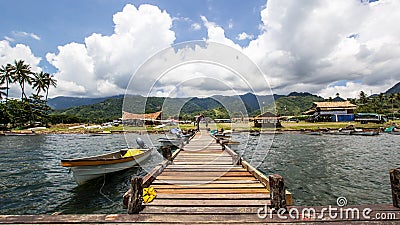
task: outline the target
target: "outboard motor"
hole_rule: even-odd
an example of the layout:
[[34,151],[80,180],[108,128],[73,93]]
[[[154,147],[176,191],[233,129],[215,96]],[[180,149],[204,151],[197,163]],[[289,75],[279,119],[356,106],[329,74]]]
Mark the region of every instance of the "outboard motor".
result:
[[141,149],[147,149],[148,147],[140,137],[139,136],[136,140],[136,142]]

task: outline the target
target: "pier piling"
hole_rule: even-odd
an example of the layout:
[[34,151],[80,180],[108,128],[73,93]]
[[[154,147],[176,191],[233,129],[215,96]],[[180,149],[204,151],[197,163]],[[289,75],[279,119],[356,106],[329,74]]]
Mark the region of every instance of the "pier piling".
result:
[[143,185],[142,187],[143,182],[143,178],[139,176],[135,176],[137,177],[132,177],[131,182],[131,190],[128,203],[128,214],[137,214],[141,211],[143,210],[144,206],[142,205],[143,201]]
[[390,180],[391,184],[392,196],[393,206],[399,208],[400,208],[400,168],[395,168],[397,169],[391,169],[390,172]]
[[275,208],[273,209],[278,210],[284,209],[287,210],[286,197],[286,193],[284,181],[283,177],[277,174],[274,174],[269,176],[270,193],[271,197],[271,208]]

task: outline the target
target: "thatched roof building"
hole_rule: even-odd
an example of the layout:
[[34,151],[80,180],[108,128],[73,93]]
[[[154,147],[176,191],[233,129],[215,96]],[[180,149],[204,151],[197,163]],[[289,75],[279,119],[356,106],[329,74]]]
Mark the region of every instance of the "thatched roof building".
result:
[[122,120],[122,121],[125,125],[142,126],[143,124],[148,125],[153,125],[160,124],[161,121],[162,111],[157,112],[153,113],[143,114],[135,114],[123,111]]
[[257,127],[265,127],[263,128],[270,127],[268,128],[275,127],[280,127],[281,125],[279,121],[279,117],[277,115],[270,112],[266,112],[262,114],[261,114],[254,118],[254,126]]

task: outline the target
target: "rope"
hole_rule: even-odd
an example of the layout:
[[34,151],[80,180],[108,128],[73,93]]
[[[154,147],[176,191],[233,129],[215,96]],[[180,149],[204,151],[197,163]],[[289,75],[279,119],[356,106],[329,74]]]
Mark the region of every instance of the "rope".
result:
[[115,203],[115,202],[103,193],[102,190],[105,185],[106,179],[106,175],[104,172],[103,177],[103,183],[99,191],[100,194],[108,200],[113,203]]

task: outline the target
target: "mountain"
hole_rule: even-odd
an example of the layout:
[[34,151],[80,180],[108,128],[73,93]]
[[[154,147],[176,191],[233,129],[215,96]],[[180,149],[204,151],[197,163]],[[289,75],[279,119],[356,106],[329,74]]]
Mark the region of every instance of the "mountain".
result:
[[308,93],[302,93],[292,92],[287,96],[281,97],[275,101],[275,104],[271,104],[263,109],[266,111],[274,112],[274,107],[276,107],[276,113],[279,115],[300,115],[305,111],[312,107],[313,103],[313,102],[317,102],[324,101],[324,98]]
[[389,95],[388,94],[400,93],[400,82],[396,84],[392,87],[393,88],[388,89],[385,94]]
[[[96,102],[101,100],[100,98],[94,99],[89,99],[60,97],[53,99],[53,106],[66,106],[65,100],[72,99],[70,105],[79,103],[80,105],[64,109],[56,109],[53,114],[66,115],[73,115],[86,120],[107,120],[120,118],[123,110],[133,113],[154,112],[162,110],[164,118],[180,116],[187,118],[192,118],[200,113],[212,117],[226,117],[230,111],[230,116],[236,117],[247,116],[256,116],[260,114],[260,107],[268,111],[275,112],[274,108],[276,103],[278,114],[283,115],[296,115],[310,108],[313,101],[323,101],[323,98],[307,93],[302,93],[292,92],[288,96],[278,95],[273,95],[258,96],[249,93],[244,95],[236,96],[226,96],[218,95],[205,98],[175,98],[153,97],[146,98],[138,95],[134,96],[114,96],[109,98],[105,98],[100,102]],[[95,102],[94,104],[87,104],[90,102]]]
[[53,109],[57,110],[61,109],[65,109],[78,106],[95,104],[98,103],[105,101],[106,99],[110,99],[123,98],[123,95],[118,95],[116,96],[106,97],[96,98],[92,98],[72,97],[66,97],[62,96],[48,99],[48,105]]

